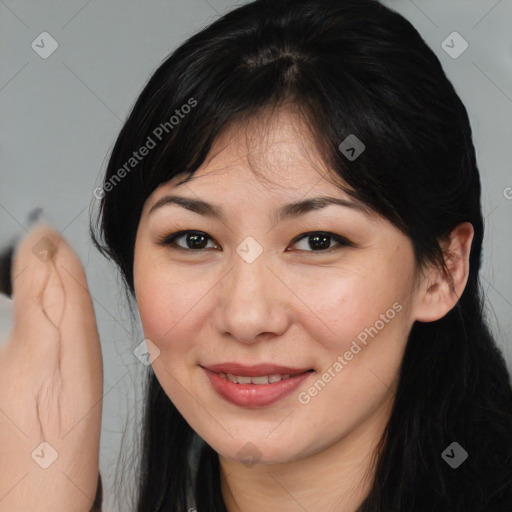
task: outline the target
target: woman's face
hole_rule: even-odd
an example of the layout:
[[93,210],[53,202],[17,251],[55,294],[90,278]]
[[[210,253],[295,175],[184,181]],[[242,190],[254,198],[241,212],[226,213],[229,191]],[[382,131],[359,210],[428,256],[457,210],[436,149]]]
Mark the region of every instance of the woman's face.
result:
[[[294,113],[281,111],[264,130],[257,122],[230,128],[220,137],[192,181],[177,186],[182,176],[162,185],[146,200],[137,233],[134,263],[135,291],[145,338],[149,340],[153,368],[161,386],[192,428],[222,456],[247,462],[274,463],[294,460],[319,452],[356,433],[384,427],[394,394],[394,385],[409,331],[415,320],[416,274],[411,241],[387,220],[354,207],[318,202],[292,208],[286,205],[315,198],[330,197],[355,203],[351,197],[325,178],[328,174]],[[162,199],[170,195],[210,204],[185,206]],[[156,242],[182,229],[201,233],[183,234],[165,246]]]

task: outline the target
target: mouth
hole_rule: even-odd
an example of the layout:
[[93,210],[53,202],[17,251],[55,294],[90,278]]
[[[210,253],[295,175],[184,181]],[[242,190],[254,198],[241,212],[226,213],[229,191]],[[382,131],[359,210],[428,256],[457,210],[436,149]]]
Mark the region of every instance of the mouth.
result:
[[200,366],[205,372],[214,390],[224,399],[235,405],[242,407],[254,408],[267,406],[282,399],[294,390],[315,371],[310,368],[294,368],[269,364],[247,366],[234,363],[224,363],[216,365]]
[[239,375],[227,374],[222,372],[217,375],[228,380],[233,383],[238,384],[252,384],[259,385],[272,384],[284,380],[291,378],[291,374],[274,374],[258,376],[243,376]]

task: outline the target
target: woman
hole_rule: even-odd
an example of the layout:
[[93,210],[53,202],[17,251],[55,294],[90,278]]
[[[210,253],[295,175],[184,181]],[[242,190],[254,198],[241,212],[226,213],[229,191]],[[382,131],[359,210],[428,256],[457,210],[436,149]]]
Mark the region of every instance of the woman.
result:
[[512,390],[507,369],[483,316],[483,300],[479,280],[483,234],[479,176],[467,112],[433,53],[406,19],[373,0],[257,0],[230,12],[185,42],[159,67],[141,93],[115,144],[101,189],[94,191],[102,203],[91,233],[96,246],[118,265],[129,293],[136,299],[147,345],[146,363],[150,362],[136,511],[189,511],[324,510],[340,512],[415,511],[512,511]]

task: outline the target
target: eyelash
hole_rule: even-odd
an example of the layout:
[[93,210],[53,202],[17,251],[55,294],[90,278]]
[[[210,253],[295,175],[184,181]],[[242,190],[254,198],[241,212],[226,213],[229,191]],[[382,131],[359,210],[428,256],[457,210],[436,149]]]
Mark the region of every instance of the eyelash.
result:
[[[178,246],[175,242],[176,239],[188,234],[194,234],[203,236],[216,243],[209,235],[202,231],[190,230],[183,230],[160,237],[155,243],[160,246],[169,246],[173,249],[185,252],[195,252],[200,253],[210,248],[191,249]],[[315,235],[325,236],[336,241],[340,245],[324,249],[305,251],[303,252],[320,253],[326,254],[343,247],[354,247],[353,243],[344,237],[335,234],[330,232],[320,231],[314,231],[310,232],[304,233],[294,239],[292,244],[295,244],[305,238]]]

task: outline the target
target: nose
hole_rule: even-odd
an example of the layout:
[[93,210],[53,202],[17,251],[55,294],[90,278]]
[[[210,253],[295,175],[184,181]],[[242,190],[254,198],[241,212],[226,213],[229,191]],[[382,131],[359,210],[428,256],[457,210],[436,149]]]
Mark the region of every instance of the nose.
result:
[[249,263],[235,253],[233,259],[233,266],[220,282],[220,294],[215,316],[218,332],[223,336],[229,335],[238,342],[249,344],[265,340],[270,340],[282,335],[288,327],[290,322],[289,305],[289,291],[270,266],[267,258],[262,254],[256,260]]

